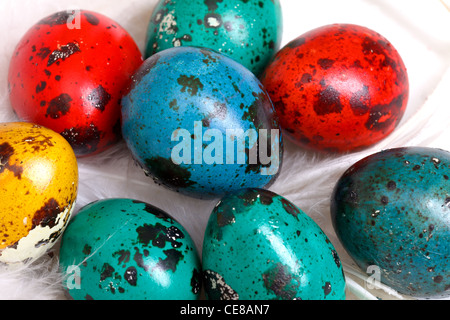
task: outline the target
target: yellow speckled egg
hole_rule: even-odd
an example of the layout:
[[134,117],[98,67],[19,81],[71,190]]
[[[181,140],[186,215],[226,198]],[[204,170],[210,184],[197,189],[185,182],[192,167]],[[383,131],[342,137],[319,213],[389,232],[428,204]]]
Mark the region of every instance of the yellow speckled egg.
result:
[[73,150],[69,144],[62,136],[47,128],[29,123],[17,122],[10,123],[0,123],[0,262],[9,264],[32,261],[40,257],[48,251],[55,243],[64,230],[69,220],[75,204],[78,186],[78,167],[76,158]]

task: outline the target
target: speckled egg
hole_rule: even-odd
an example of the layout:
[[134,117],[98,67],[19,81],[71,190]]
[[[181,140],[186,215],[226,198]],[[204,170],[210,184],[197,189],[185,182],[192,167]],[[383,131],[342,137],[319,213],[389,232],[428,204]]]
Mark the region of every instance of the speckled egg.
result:
[[95,12],[83,10],[69,10],[55,13],[41,20],[30,28],[17,45],[13,53],[10,63],[8,79],[11,105],[20,119],[45,126],[61,134],[71,145],[78,157],[97,154],[109,148],[121,139],[120,120],[120,100],[129,78],[143,62],[142,54],[131,36],[119,24],[107,17]]
[[332,199],[331,213],[336,231],[346,249],[363,271],[378,270],[373,276],[381,276],[377,279],[403,294],[420,298],[450,297],[450,153],[439,149],[416,147],[408,147],[383,151],[362,159],[346,171],[337,184]]
[[290,201],[270,191],[252,188],[238,191],[223,198],[214,209],[207,224],[203,245],[203,263],[205,291],[208,299],[239,300],[301,300],[345,300],[345,279],[341,262],[336,251],[328,238],[315,222]]
[[78,168],[76,158],[72,149],[65,139],[54,131],[35,124],[16,122],[0,124],[0,262],[10,264],[30,262],[39,258],[49,251],[60,237],[67,225],[76,202],[78,183]]
[[165,212],[147,203],[131,199],[101,199],[83,207],[72,220],[62,238],[60,253],[60,265],[64,278],[64,284],[70,296],[76,300],[190,300],[199,298],[201,286],[201,267],[196,248],[187,231],[175,220]]
[[268,91],[280,118],[280,124],[290,139],[303,148],[328,152],[344,152],[361,150],[377,143],[392,133],[401,120],[406,109],[409,96],[409,82],[406,68],[399,53],[386,38],[374,31],[362,26],[347,24],[332,24],[309,31],[292,41],[279,51],[262,76],[261,81]]
[[259,75],[280,47],[283,27],[281,6],[278,0],[245,1],[225,0],[207,0],[173,1],[160,0],[153,12],[148,28],[146,43],[146,58],[158,52],[169,48],[181,46],[194,46],[211,48],[229,56],[239,62],[257,75]]
[[250,71],[230,58],[209,49],[189,47],[178,47],[162,51],[147,59],[132,79],[129,90],[122,100],[122,129],[125,140],[134,158],[155,181],[179,192],[196,197],[218,197],[230,191],[245,187],[263,187],[273,182],[281,167],[283,150],[282,137],[272,103],[261,83]]

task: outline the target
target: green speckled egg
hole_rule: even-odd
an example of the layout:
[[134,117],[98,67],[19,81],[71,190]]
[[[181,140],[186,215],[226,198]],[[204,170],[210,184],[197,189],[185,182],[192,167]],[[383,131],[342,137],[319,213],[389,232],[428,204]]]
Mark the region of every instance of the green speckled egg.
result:
[[332,198],[331,213],[336,232],[345,248],[364,272],[375,269],[374,279],[380,281],[403,294],[420,298],[450,298],[450,152],[438,149],[421,147],[407,147],[386,150],[371,155],[359,161],[350,167],[337,182]]
[[191,300],[199,298],[201,284],[201,268],[198,255],[194,244],[186,230],[165,212],[149,204],[130,199],[108,199],[94,202],[82,208],[70,223],[62,239],[60,254],[60,263],[61,271],[65,277],[63,283],[71,297],[76,300],[88,299],[103,300]]
[[203,266],[205,290],[208,299],[251,300],[301,300],[345,300],[345,279],[341,262],[333,245],[318,225],[308,216],[288,200],[270,191],[252,188],[242,190],[226,196],[215,207],[208,222],[203,243]]
[[281,6],[278,0],[261,0],[257,1],[235,0],[160,0],[153,12],[148,28],[146,44],[146,58],[153,54],[166,49],[179,46],[193,46],[211,48],[229,56],[246,67],[257,75],[259,75],[280,47],[283,27]]

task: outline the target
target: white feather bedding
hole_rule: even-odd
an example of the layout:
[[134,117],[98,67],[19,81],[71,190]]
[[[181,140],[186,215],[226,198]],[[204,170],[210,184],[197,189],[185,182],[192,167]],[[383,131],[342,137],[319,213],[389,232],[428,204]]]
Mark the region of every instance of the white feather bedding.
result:
[[[357,268],[340,244],[331,225],[329,207],[331,191],[342,173],[355,162],[368,155],[384,149],[405,146],[427,146],[450,150],[450,10],[446,1],[434,0],[314,0],[281,0],[284,17],[284,28],[283,45],[310,29],[330,23],[353,23],[369,27],[389,39],[399,52],[407,66],[410,83],[410,95],[408,109],[400,125],[394,133],[379,144],[361,152],[330,157],[306,152],[286,142],[286,152],[280,176],[270,189],[292,201],[316,221],[329,237],[337,249],[345,267],[348,299],[407,299],[391,289],[380,286],[373,287],[369,281],[369,275]],[[187,229],[201,254],[203,234],[209,215],[217,200],[200,201],[177,194],[154,184],[134,163],[124,143],[120,144],[100,155],[79,160],[80,181],[77,209],[95,200],[116,197],[131,198],[148,202],[168,212]],[[16,44],[27,30],[40,19],[57,11],[76,8],[97,11],[115,20],[133,36],[139,47],[143,50],[147,25],[157,0],[58,0],[0,0],[0,122],[16,121],[8,99],[7,74],[10,59]],[[11,268],[0,266],[0,299],[66,299],[61,285],[57,260],[58,256],[56,247],[54,253],[34,264]]]

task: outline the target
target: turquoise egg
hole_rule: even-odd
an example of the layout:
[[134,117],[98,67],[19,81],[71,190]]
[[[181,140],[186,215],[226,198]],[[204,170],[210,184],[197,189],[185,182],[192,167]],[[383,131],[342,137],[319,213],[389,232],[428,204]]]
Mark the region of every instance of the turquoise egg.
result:
[[165,49],[180,46],[193,46],[211,48],[229,56],[246,67],[257,75],[259,75],[280,47],[283,28],[281,7],[278,0],[241,1],[231,0],[191,0],[187,1],[179,0],[160,0],[153,12],[148,28],[146,43],[146,58]]
[[242,190],[226,196],[215,207],[208,222],[203,243],[203,263],[205,291],[208,299],[251,300],[301,300],[345,300],[345,279],[341,262],[335,249],[329,239],[315,222],[290,201],[270,191],[252,188]]
[[417,147],[406,147],[387,150],[373,154],[357,162],[346,171],[337,183],[332,197],[331,212],[335,230],[345,248],[362,270],[371,276],[371,280],[383,283],[403,294],[419,298],[441,298],[450,297],[450,153],[440,149]]
[[64,276],[64,285],[71,297],[76,300],[191,300],[198,299],[201,287],[201,267],[195,246],[185,229],[165,212],[149,204],[131,199],[108,199],[94,202],[82,208],[72,220],[63,236],[60,251],[60,263],[61,271]]

